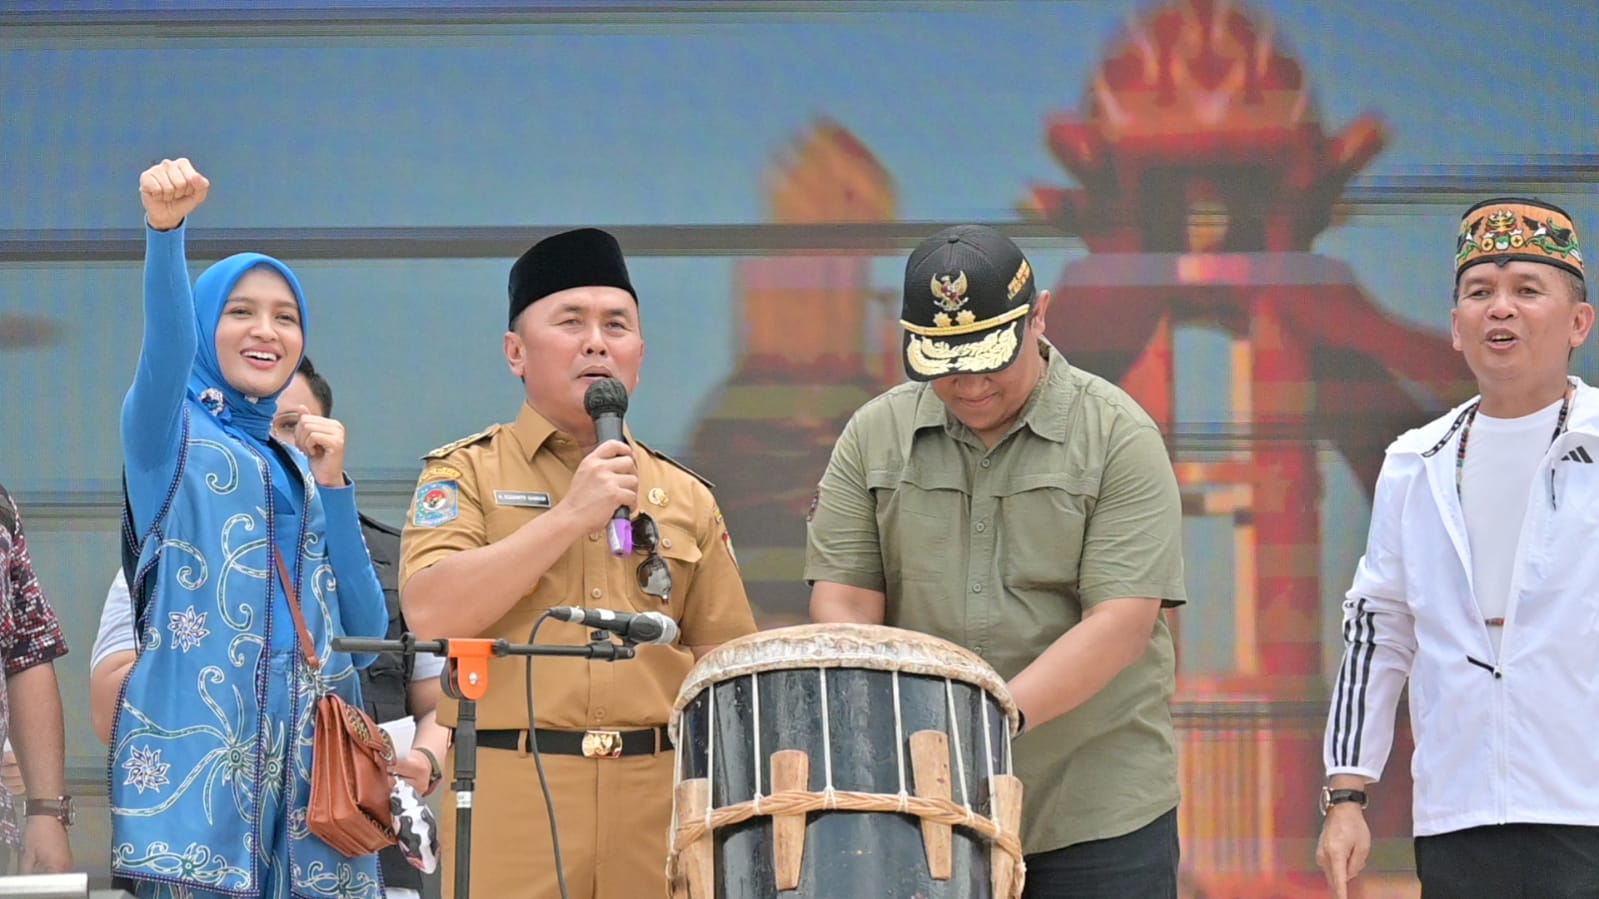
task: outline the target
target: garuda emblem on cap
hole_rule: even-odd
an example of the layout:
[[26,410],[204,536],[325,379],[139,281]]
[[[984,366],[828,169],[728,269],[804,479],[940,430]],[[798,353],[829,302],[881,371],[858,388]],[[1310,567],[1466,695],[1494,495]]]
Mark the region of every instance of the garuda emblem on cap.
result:
[[[943,311],[934,315],[935,326],[948,327],[952,324],[968,324],[976,320],[971,311],[960,311],[968,301],[968,280],[964,271],[959,271],[953,277],[947,274],[933,276],[930,287],[935,303]],[[960,312],[953,321],[949,313]]]

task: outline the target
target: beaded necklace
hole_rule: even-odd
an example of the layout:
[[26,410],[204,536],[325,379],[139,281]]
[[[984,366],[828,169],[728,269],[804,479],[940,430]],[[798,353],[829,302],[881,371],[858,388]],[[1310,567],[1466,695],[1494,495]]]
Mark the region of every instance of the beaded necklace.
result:
[[[1455,476],[1458,498],[1463,495],[1463,473],[1470,430],[1481,403],[1480,399],[1468,408],[1456,425],[1460,430],[1460,437],[1456,453]],[[1567,387],[1550,442],[1551,446],[1565,431],[1572,402],[1575,392],[1575,383],[1568,379]],[[1551,466],[1550,479],[1550,500],[1553,508],[1556,504],[1554,481],[1554,470]],[[1449,439],[1446,433],[1444,440]]]

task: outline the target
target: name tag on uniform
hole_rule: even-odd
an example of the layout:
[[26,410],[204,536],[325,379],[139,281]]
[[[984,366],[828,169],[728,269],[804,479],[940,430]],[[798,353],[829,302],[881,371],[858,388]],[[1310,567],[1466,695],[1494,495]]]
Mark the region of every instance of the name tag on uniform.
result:
[[496,490],[494,493],[496,505],[526,508],[551,508],[552,505],[550,495],[546,493]]

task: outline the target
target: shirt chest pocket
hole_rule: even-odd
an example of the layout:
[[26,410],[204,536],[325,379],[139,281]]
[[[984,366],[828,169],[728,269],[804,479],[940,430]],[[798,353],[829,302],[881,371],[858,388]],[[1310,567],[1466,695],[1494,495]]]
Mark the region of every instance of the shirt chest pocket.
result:
[[885,573],[889,581],[943,581],[948,576],[963,577],[962,545],[955,536],[965,532],[970,513],[969,489],[958,472],[930,470],[911,465],[904,468],[868,472],[867,485],[874,498],[879,537]]
[[[671,578],[670,591],[670,606],[674,609],[681,608],[681,600],[688,595],[692,581],[703,555],[693,534],[676,524],[660,522],[659,526],[660,542],[656,552],[666,565]],[[633,580],[632,595],[636,607],[645,610],[661,610],[663,599],[644,591],[646,586],[656,589],[662,587],[658,578],[651,579],[649,556],[641,551],[635,553],[635,561],[631,576]]]
[[1095,480],[1082,475],[1063,472],[1034,472],[1014,475],[998,486],[995,497],[998,528],[995,537],[1001,575],[1008,586],[1024,589],[1070,590],[1077,586],[1088,517],[1091,513],[1097,488]]

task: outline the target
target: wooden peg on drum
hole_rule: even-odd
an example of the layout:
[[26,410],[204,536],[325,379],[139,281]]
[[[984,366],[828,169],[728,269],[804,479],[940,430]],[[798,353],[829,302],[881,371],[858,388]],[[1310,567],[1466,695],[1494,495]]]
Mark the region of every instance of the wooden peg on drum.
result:
[[[947,737],[942,731],[924,730],[910,735],[910,744],[915,795],[924,798],[947,801],[951,799],[949,746]],[[951,846],[952,826],[924,816],[921,820],[922,837],[930,874],[936,880],[949,880],[954,872]]]
[[673,841],[674,846],[681,846],[680,872],[667,871],[674,899],[715,899],[714,848],[711,836],[707,833],[697,839],[683,839],[679,836],[691,830],[693,824],[704,822],[710,805],[711,795],[710,781],[705,778],[695,778],[679,782],[674,792],[675,814],[677,833]]
[[[1023,797],[1023,783],[1015,775],[1003,774],[990,777],[989,786],[995,822],[1000,832],[1009,834],[1019,839]],[[990,850],[993,896],[1002,897],[1014,895],[1019,896],[1024,886],[1025,872],[1019,856],[1005,850],[996,842]]]
[[[793,890],[798,888],[801,878],[807,814],[800,812],[791,814],[773,814],[773,857],[776,883],[779,890]],[[803,750],[783,750],[773,754],[771,761],[771,786],[773,795],[791,791],[802,792],[807,789],[809,781],[809,757]]]

